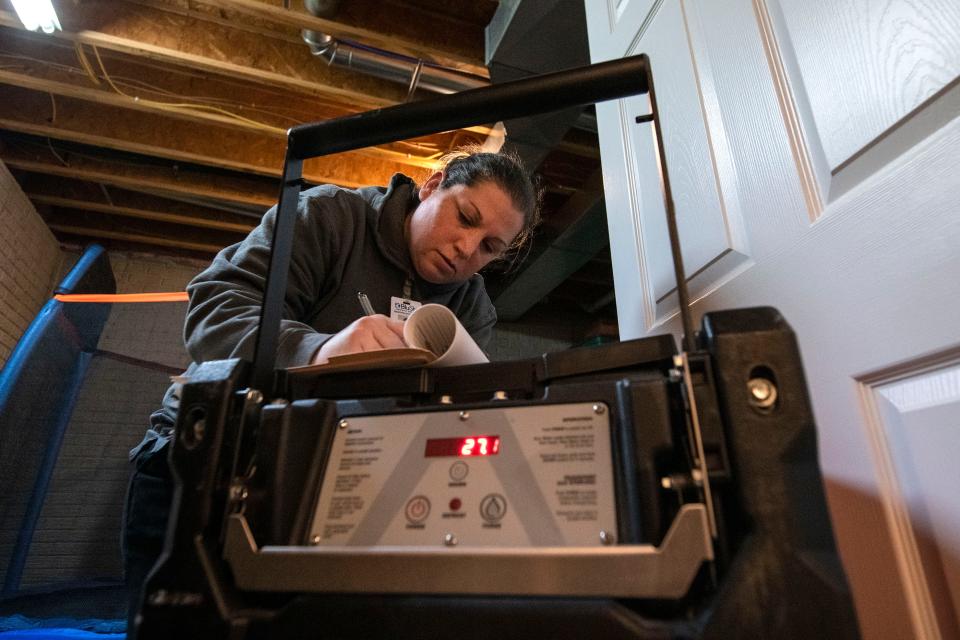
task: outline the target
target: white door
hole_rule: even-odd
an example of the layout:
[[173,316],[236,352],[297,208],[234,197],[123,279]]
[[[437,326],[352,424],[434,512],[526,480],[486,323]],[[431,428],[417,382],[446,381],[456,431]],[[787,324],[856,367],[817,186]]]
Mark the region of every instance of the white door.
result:
[[[865,638],[960,638],[960,355],[960,1],[945,0],[586,0],[591,56],[596,62],[644,52],[650,55],[696,319],[710,309],[766,305],[777,306],[798,334],[818,426],[821,462],[836,533]],[[649,110],[645,96],[597,106],[621,337],[626,338],[679,330],[651,127],[634,119]]]

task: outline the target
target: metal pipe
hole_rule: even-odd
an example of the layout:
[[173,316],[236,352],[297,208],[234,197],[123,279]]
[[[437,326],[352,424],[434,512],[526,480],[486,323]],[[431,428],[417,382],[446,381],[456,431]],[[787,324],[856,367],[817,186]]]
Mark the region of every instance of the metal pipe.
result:
[[375,50],[358,46],[339,40],[327,34],[305,29],[302,33],[302,37],[314,55],[322,58],[332,65],[346,68],[401,84],[411,85],[411,89],[424,89],[435,93],[446,94],[488,86],[489,82],[485,79],[434,66],[417,59],[390,53],[379,53]]

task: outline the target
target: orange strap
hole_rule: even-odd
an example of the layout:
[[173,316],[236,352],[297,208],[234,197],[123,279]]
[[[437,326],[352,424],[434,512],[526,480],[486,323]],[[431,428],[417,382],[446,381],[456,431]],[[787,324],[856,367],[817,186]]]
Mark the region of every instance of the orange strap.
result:
[[63,302],[108,303],[164,302],[185,302],[189,300],[187,292],[154,293],[120,294],[55,294],[54,299]]

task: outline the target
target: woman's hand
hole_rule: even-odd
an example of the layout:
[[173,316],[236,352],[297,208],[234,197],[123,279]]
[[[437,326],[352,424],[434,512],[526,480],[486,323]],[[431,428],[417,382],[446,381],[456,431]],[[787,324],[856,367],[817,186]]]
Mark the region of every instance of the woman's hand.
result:
[[330,357],[360,352],[406,347],[403,337],[403,322],[393,320],[383,315],[378,314],[359,318],[324,343],[313,358],[311,364],[322,364],[327,362]]

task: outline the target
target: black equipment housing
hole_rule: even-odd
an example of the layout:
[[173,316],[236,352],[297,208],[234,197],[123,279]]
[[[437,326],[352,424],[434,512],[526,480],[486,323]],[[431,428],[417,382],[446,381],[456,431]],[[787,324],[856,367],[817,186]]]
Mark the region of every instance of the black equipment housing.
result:
[[[699,333],[692,331],[666,168],[662,169],[685,334],[686,366],[679,368],[673,336],[661,336],[543,355],[539,358],[442,369],[413,369],[299,376],[276,372],[273,365],[292,236],[292,221],[303,158],[480,122],[532,114],[643,92],[650,94],[656,137],[663,151],[648,58],[639,56],[291,130],[269,273],[254,364],[235,360],[203,363],[184,386],[170,461],[176,485],[165,550],[148,579],[132,638],[534,638],[857,638],[859,633],[847,584],[836,550],[817,459],[816,435],[798,348],[792,330],[776,310],[764,307],[707,313]],[[225,525],[232,515],[242,514],[258,545],[302,545],[334,429],[343,417],[487,407],[495,391],[507,392],[497,407],[602,401],[611,409],[619,544],[659,544],[682,504],[708,501],[715,516],[714,561],[705,565],[684,598],[527,597],[357,593],[339,594],[256,592],[239,589],[224,554]],[[697,452],[690,434],[697,421],[711,492],[697,475]],[[758,403],[749,386],[760,379],[778,391],[774,404]]]

